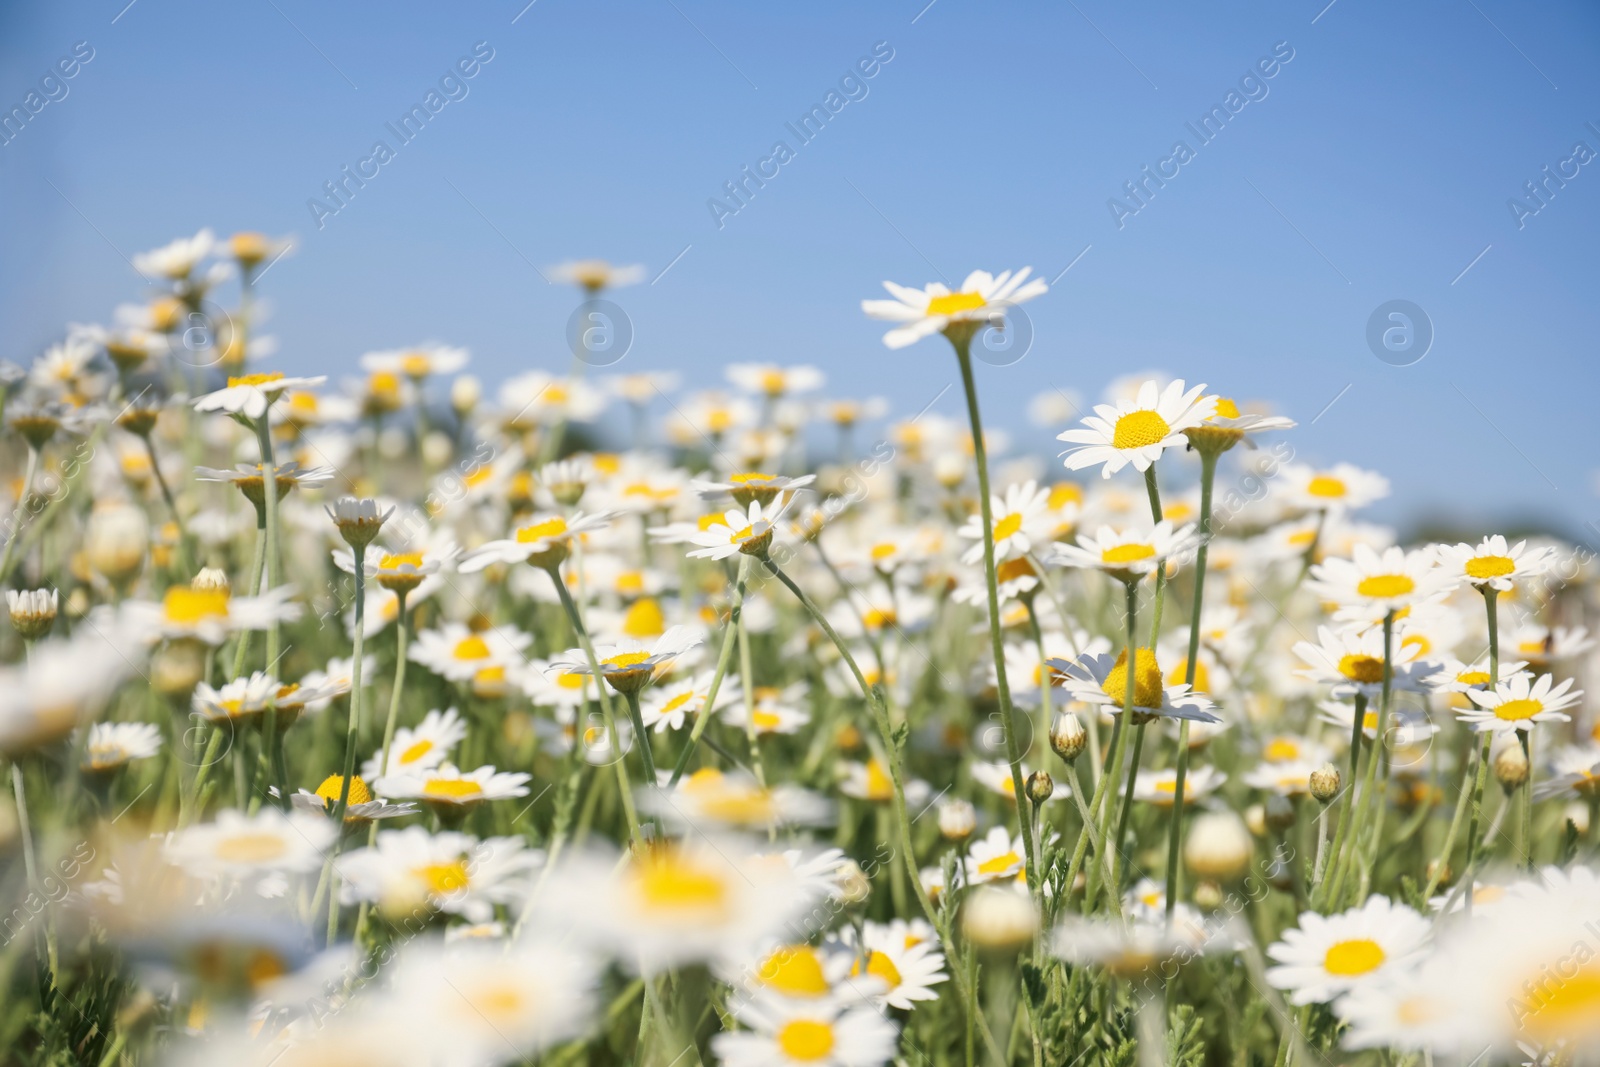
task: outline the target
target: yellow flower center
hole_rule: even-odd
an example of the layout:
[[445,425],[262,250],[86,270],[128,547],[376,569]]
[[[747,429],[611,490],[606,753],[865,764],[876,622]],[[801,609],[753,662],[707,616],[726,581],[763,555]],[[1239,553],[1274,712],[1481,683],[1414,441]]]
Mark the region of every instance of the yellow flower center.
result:
[[1384,951],[1375,941],[1365,938],[1342,940],[1329,947],[1324,958],[1324,969],[1330,974],[1343,977],[1360,976],[1371,972],[1383,964],[1386,958]]
[[691,691],[686,691],[672,697],[663,705],[661,710],[663,715],[668,715],[682,708],[695,694]]
[[1485,671],[1476,671],[1470,670],[1459,673],[1456,679],[1458,683],[1472,686],[1487,685],[1490,681],[1489,674]]
[[446,896],[466,888],[470,883],[469,873],[463,859],[452,862],[427,864],[415,869],[413,873],[423,882],[431,893],[440,896]]
[[228,387],[245,386],[257,386],[281,380],[286,376],[281,372],[269,372],[240,376],[229,376],[228,381]]
[[1220,418],[1237,419],[1240,415],[1236,402],[1230,398],[1219,396],[1216,399],[1216,410],[1212,418]]
[[743,528],[732,533],[729,539],[730,543],[742,543],[754,535],[754,530],[753,525],[748,525]]
[[[337,803],[343,787],[344,778],[340,775],[330,775],[317,787],[316,795],[326,801]],[[348,804],[352,806],[368,803],[373,799],[370,789],[360,776],[352,776],[348,792]]]
[[1283,737],[1276,737],[1269,742],[1264,751],[1264,755],[1267,760],[1273,762],[1283,762],[1298,758],[1301,751],[1300,743],[1294,739]]
[[766,959],[758,973],[761,982],[786,996],[795,997],[816,997],[827,993],[830,987],[827,981],[819,958],[815,950],[805,944],[782,947]]
[[213,618],[227,618],[230,593],[226,590],[197,590],[176,586],[168,589],[163,598],[164,615],[168,621],[176,623],[196,623]]
[[1366,684],[1373,684],[1381,682],[1383,675],[1383,659],[1363,654],[1347,654],[1340,658],[1338,666],[1339,672],[1345,677],[1354,681]]
[[1062,482],[1052,486],[1047,501],[1047,506],[1052,510],[1058,510],[1068,504],[1081,504],[1083,500],[1083,489],[1075,483],[1067,482]]
[[396,553],[383,555],[380,560],[380,570],[390,570],[397,569],[402,566],[408,565],[414,568],[421,568],[423,561],[423,553]]
[[756,472],[742,472],[729,475],[729,482],[736,485],[755,485],[759,486],[774,481],[777,476]]
[[1402,574],[1381,574],[1365,577],[1357,584],[1357,591],[1360,595],[1377,599],[1392,598],[1414,592],[1415,582],[1410,576]]
[[978,292],[961,292],[936,296],[930,299],[925,314],[932,316],[947,316],[984,307],[988,301]]
[[1588,963],[1578,967],[1570,977],[1556,967],[1544,967],[1520,988],[1536,990],[1525,1002],[1531,1009],[1521,1020],[1522,1030],[1540,1045],[1553,1045],[1563,1041],[1585,1044],[1591,1041],[1600,1023],[1600,964]]
[[215,853],[218,858],[230,862],[249,864],[266,863],[286,855],[288,848],[282,837],[269,833],[243,833],[226,838],[217,844]]
[[997,582],[1002,583],[1036,575],[1036,571],[1032,563],[1025,555],[1002,563],[997,568],[996,572]]
[[776,1034],[779,1046],[785,1055],[794,1060],[807,1061],[821,1060],[828,1056],[834,1048],[835,1040],[832,1024],[824,1021],[797,1019],[785,1023]]
[[463,801],[482,797],[484,788],[476,781],[471,779],[449,778],[434,778],[426,781],[421,793],[424,798],[429,798],[453,801]]
[[491,653],[486,641],[480,636],[473,634],[462,639],[454,646],[453,657],[459,660],[472,660],[488,658]]
[[[1142,708],[1161,708],[1163,701],[1163,675],[1152,649],[1141,648],[1136,651],[1133,705]],[[1127,676],[1126,649],[1118,655],[1117,661],[1105,680],[1102,687],[1105,693],[1120,707],[1124,702],[1127,690]]]
[[1464,567],[1468,577],[1475,580],[1487,580],[1511,574],[1515,568],[1515,562],[1507,556],[1487,555],[1469,559]]
[[979,863],[978,872],[985,875],[1001,875],[1021,862],[1020,858],[1016,851],[1011,850]]
[[1147,544],[1129,543],[1102,550],[1102,562],[1109,564],[1123,564],[1151,558],[1156,554],[1153,546]]
[[411,745],[400,754],[399,761],[402,766],[416,762],[428,754],[434,747],[434,741],[425,738],[417,741]]
[[[883,979],[891,992],[902,983],[902,976],[892,960],[884,953],[874,949],[868,957],[865,973]],[[858,976],[863,972],[858,959],[852,970],[852,974]]]
[[729,887],[719,873],[698,865],[691,859],[669,848],[659,851],[641,862],[636,872],[635,885],[640,901],[648,911],[673,915],[702,915],[715,918],[725,913],[729,900]]
[[710,792],[701,805],[703,812],[715,819],[731,824],[750,825],[762,825],[772,821],[778,811],[770,793],[759,788],[727,789]]
[[759,730],[770,731],[777,729],[781,724],[781,717],[775,713],[758,709],[752,715],[752,722]]
[[665,618],[658,601],[653,598],[643,598],[631,605],[624,615],[621,628],[625,635],[635,638],[659,637],[665,630]]
[[784,374],[781,370],[775,368],[764,371],[761,376],[761,384],[764,391],[774,395],[781,394],[786,389],[786,379]]
[[995,540],[1002,540],[1018,533],[1022,527],[1023,517],[1020,513],[1010,513],[994,525],[993,536]]
[[401,359],[402,370],[408,375],[414,377],[423,377],[431,371],[431,363],[427,356],[421,353],[409,353]]
[[635,652],[622,653],[605,659],[600,662],[604,666],[626,669],[636,667],[650,659],[650,653],[637,651]]
[[[1202,660],[1196,660],[1192,686],[1195,691],[1208,694],[1211,690],[1208,665]],[[1187,672],[1187,660],[1176,665],[1167,675],[1166,684],[1171,685],[1185,684]]]
[[1169,424],[1160,414],[1152,410],[1137,410],[1121,416],[1117,421],[1114,428],[1112,447],[1119,449],[1136,449],[1156,444],[1165,439],[1171,432]]
[[[877,543],[872,546],[869,553],[871,560],[875,563],[880,563],[894,556],[898,550],[898,546],[893,542]],[[1000,536],[997,528],[996,537]]]
[[1543,710],[1542,702],[1532,699],[1525,698],[1504,701],[1494,708],[1494,713],[1497,718],[1504,721],[1525,721],[1532,718]]
[[1343,480],[1327,475],[1316,475],[1310,481],[1307,486],[1308,495],[1328,499],[1337,499],[1342,498],[1348,493],[1348,488]]
[[520,543],[533,543],[561,536],[567,532],[567,525],[564,519],[557,517],[519,528],[516,532],[516,540]]

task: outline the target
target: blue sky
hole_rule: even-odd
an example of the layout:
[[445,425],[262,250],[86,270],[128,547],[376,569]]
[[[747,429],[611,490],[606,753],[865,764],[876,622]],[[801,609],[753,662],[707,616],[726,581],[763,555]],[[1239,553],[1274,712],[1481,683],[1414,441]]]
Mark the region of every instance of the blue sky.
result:
[[[340,372],[366,350],[435,339],[470,347],[475,371],[491,382],[526,367],[564,368],[572,291],[545,283],[534,268],[585,255],[645,264],[657,282],[620,291],[637,337],[624,367],[683,369],[690,384],[713,383],[727,360],[809,361],[826,369],[831,391],[886,395],[900,415],[920,410],[955,374],[942,341],[891,354],[856,306],[887,278],[913,284],[1030,264],[1056,285],[1027,308],[1035,340],[1019,363],[979,369],[987,417],[1042,453],[1057,446],[1022,414],[1029,397],[1056,388],[1094,398],[1113,376],[1157,367],[1244,399],[1269,399],[1302,422],[1291,441],[1307,461],[1348,460],[1388,474],[1396,493],[1376,514],[1403,523],[1439,516],[1481,524],[1536,519],[1579,533],[1599,518],[1594,403],[1600,163],[1583,164],[1539,205],[1523,187],[1573,160],[1576,141],[1600,153],[1600,10],[1588,4],[1467,0],[1114,4],[935,1],[786,4],[670,0],[316,4],[306,0],[67,0],[0,12],[0,110],[17,106],[79,41],[95,54],[0,152],[0,354],[25,360],[59,335],[66,321],[103,321],[142,285],[124,257],[203,226],[297,234],[301,246],[265,278],[284,370]],[[1427,357],[1408,367],[1381,362],[1366,344],[1368,317],[1395,298],[1421,306],[1435,331]],[[482,41],[494,55],[406,145],[387,130]],[[383,138],[396,153],[322,228],[307,203]],[[875,49],[891,54],[808,144],[788,130]],[[783,140],[794,154],[735,214],[717,219],[708,202]],[[1276,50],[1285,56],[1208,144],[1190,130]],[[1177,171],[1140,206],[1123,194],[1145,166]],[[959,415],[959,389],[934,406]],[[1183,140],[1194,158],[1164,165]]]

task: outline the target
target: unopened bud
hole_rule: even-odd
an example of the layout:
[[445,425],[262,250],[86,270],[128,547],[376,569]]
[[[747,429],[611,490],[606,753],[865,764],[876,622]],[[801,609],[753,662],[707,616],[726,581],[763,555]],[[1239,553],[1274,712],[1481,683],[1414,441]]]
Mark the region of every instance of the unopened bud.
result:
[[1247,807],[1243,813],[1244,822],[1250,833],[1258,837],[1265,837],[1268,831],[1265,808],[1262,804],[1254,804]]
[[1050,798],[1054,791],[1054,784],[1050,775],[1043,771],[1034,771],[1028,777],[1025,784],[1025,790],[1029,800],[1036,804],[1042,804]]
[[1563,811],[1564,822],[1571,824],[1577,835],[1583,836],[1588,833],[1590,822],[1590,809],[1587,803],[1580,801],[1573,801],[1566,806]]
[[54,588],[6,592],[11,623],[25,642],[36,640],[49,632],[57,616],[59,603],[58,593]]
[[1453,882],[1454,872],[1449,863],[1444,863],[1442,869],[1440,865],[1441,861],[1436,857],[1428,862],[1425,869],[1425,876],[1431,882],[1437,879],[1437,884],[1444,886],[1449,885]]
[[943,802],[938,809],[938,824],[942,836],[949,840],[958,842],[967,839],[976,829],[976,811],[971,803],[963,799],[955,798]]
[[1213,911],[1221,907],[1225,899],[1222,887],[1214,881],[1208,880],[1203,880],[1197,883],[1193,891],[1193,899],[1195,906],[1205,911]]
[[1183,852],[1186,866],[1198,877],[1219,882],[1231,881],[1243,874],[1249,863],[1253,846],[1250,833],[1242,820],[1231,811],[1203,812],[1189,826]]
[[1285,796],[1273,795],[1267,798],[1264,807],[1264,816],[1266,824],[1269,828],[1281,831],[1293,826],[1296,818],[1295,808],[1291,800]]
[[981,886],[968,897],[962,909],[961,921],[964,935],[977,949],[995,953],[1014,952],[1031,942],[1039,927],[1039,914],[1029,896],[1016,890],[991,886]]
[[1329,761],[1312,772],[1309,779],[1310,793],[1315,799],[1324,804],[1328,803],[1338,795],[1342,777],[1337,767]]
[[225,571],[219,568],[211,567],[203,567],[196,574],[189,585],[193,591],[228,593],[231,587],[230,581]]
[[1493,768],[1496,778],[1508,793],[1523,785],[1528,780],[1529,770],[1529,762],[1520,744],[1513,743],[1505,746],[1493,759]]
[[835,893],[839,901],[847,907],[864,903],[871,895],[871,882],[860,866],[853,861],[846,860],[838,869],[835,875]]
[[1082,723],[1074,713],[1064,709],[1056,712],[1051,724],[1049,738],[1051,746],[1060,758],[1070,764],[1084,751],[1087,743],[1087,732]]
[[451,381],[450,400],[453,410],[462,416],[471,412],[478,402],[482,393],[482,385],[476,377],[469,375],[462,375]]

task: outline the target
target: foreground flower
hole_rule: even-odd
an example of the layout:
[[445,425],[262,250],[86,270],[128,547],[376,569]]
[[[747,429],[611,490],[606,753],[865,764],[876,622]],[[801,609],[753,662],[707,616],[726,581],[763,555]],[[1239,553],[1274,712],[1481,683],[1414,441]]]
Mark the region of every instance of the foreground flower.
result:
[[650,790],[641,795],[641,809],[661,816],[681,829],[692,831],[707,824],[743,831],[766,831],[786,826],[823,824],[832,821],[832,808],[827,801],[806,789],[787,783],[769,789],[758,784],[753,777],[742,772],[725,774],[714,768],[704,768],[684,778],[674,791]]
[[1435,567],[1433,554],[1422,551],[1408,552],[1398,547],[1390,547],[1380,554],[1367,544],[1354,545],[1352,559],[1331,558],[1314,566],[1306,586],[1325,599],[1378,612],[1397,611],[1439,595],[1449,586],[1451,579]]
[[94,773],[107,773],[119,769],[134,760],[149,758],[159,752],[162,742],[160,729],[152,723],[96,723],[90,728],[82,764],[83,771]]
[[1294,1004],[1328,1003],[1353,989],[1411,965],[1420,955],[1430,934],[1430,923],[1415,911],[1380,895],[1369,898],[1363,906],[1328,917],[1308,911],[1300,915],[1299,926],[1284,933],[1282,940],[1269,947],[1266,954],[1277,964],[1265,974],[1270,984],[1289,993]]
[[1167,448],[1187,443],[1183,431],[1199,425],[1216,413],[1216,397],[1204,397],[1204,383],[1185,391],[1185,382],[1179,378],[1160,391],[1155,381],[1144,382],[1130,406],[1096,405],[1095,415],[1083,419],[1085,429],[1068,430],[1057,436],[1059,440],[1078,445],[1064,454],[1065,467],[1077,471],[1100,463],[1105,479],[1130,464],[1140,473],[1148,469]]
[[260,419],[275,400],[288,390],[307,390],[326,383],[326,376],[300,377],[288,377],[279,372],[230,377],[225,388],[200,396],[192,402],[198,411],[220,411],[253,419]]
[[576,511],[570,518],[557,515],[536,516],[529,522],[516,528],[511,538],[487,542],[461,560],[459,570],[465,574],[479,571],[495,563],[509,564],[527,562],[540,566],[552,566],[565,560],[570,551],[573,538],[607,527],[615,516],[614,512],[589,515]]
[[[1359,693],[1370,699],[1380,696],[1384,684],[1385,666],[1384,633],[1381,627],[1348,626],[1337,630],[1319,626],[1317,643],[1304,641],[1294,644],[1293,652],[1308,666],[1296,673],[1320,684],[1331,686],[1332,697],[1343,699]],[[1437,666],[1415,662],[1417,649],[1394,640],[1390,655],[1390,691],[1421,691]]]
[[1167,560],[1184,558],[1200,544],[1192,524],[1176,529],[1170,521],[1165,520],[1147,528],[1133,528],[1119,532],[1104,525],[1092,536],[1080,536],[1076,545],[1056,544],[1052,561],[1064,566],[1093,568],[1104,571],[1122,581],[1133,581],[1153,572]]
[[434,768],[445,762],[454,746],[467,736],[467,726],[454,707],[443,711],[432,709],[416,727],[399,727],[390,748],[387,768],[382,767],[383,752],[376,753],[362,766],[361,775],[370,781],[375,781],[386,773],[414,775]]
[[[1036,482],[1031,480],[1023,484],[1010,486],[1003,495],[992,497],[991,508],[994,518],[993,537],[995,558],[999,560],[1028,554],[1036,543],[1047,541],[1050,531],[1050,519],[1047,508],[1050,495],[1049,489],[1039,489]],[[956,533],[975,542],[962,556],[962,562],[970,565],[979,563],[984,557],[982,515],[973,515]]]
[[[1132,703],[1134,715],[1156,716],[1215,723],[1223,721],[1211,711],[1213,701],[1193,691],[1188,684],[1164,685],[1164,676],[1152,649],[1136,649]],[[1073,661],[1056,659],[1048,661],[1048,666],[1066,676],[1065,686],[1076,699],[1099,705],[1106,711],[1119,714],[1123,708],[1128,684],[1127,656],[1125,648],[1113,657],[1108,653],[1086,654]]]
[[767,995],[739,1005],[736,1016],[749,1029],[713,1036],[712,1049],[727,1067],[786,1067],[793,1064],[808,1067],[871,1067],[891,1061],[898,1045],[898,1027],[872,1007],[850,1007],[826,999],[801,1001]]
[[437,809],[472,808],[485,801],[527,796],[531,775],[520,772],[501,772],[487,765],[465,773],[451,764],[446,763],[431,770],[412,772],[400,771],[381,777],[374,784],[380,792],[396,799],[417,799]]
[[229,809],[218,813],[216,821],[187,828],[173,835],[164,849],[169,861],[196,875],[247,877],[281,873],[302,873],[315,869],[323,862],[325,849],[331,845],[336,832],[325,820],[298,813],[287,815],[274,807],[264,807],[252,817]]
[[635,692],[647,685],[658,675],[670,670],[679,657],[700,644],[702,639],[696,630],[683,626],[674,626],[658,637],[649,641],[627,638],[615,643],[596,644],[594,649],[598,670],[591,668],[585,652],[580,649],[568,651],[565,660],[552,660],[549,670],[563,674],[598,674],[617,692]]
[[893,350],[905,347],[935,333],[945,332],[957,324],[968,324],[968,330],[980,324],[1003,325],[1005,310],[1045,293],[1049,286],[1041,279],[1027,280],[1032,267],[1025,267],[1014,273],[1006,271],[995,277],[985,271],[972,271],[955,293],[940,283],[931,283],[919,290],[884,281],[884,287],[895,300],[862,300],[861,309],[871,318],[902,323],[883,336],[884,344]]
[[1440,569],[1454,578],[1480,588],[1503,592],[1512,589],[1515,581],[1543,574],[1552,561],[1553,550],[1547,547],[1528,549],[1526,540],[1510,545],[1502,534],[1484,538],[1476,547],[1463,543],[1452,546],[1438,545],[1435,550]]
[[790,497],[776,508],[752,500],[746,513],[730,508],[719,521],[687,534],[686,540],[699,547],[687,553],[691,558],[724,559],[740,553],[760,557],[765,555],[772,543],[775,527],[789,503],[794,498]]
[[480,840],[470,835],[448,831],[434,834],[418,826],[378,832],[374,846],[345,854],[336,861],[345,903],[371,902],[403,913],[417,907],[460,915],[475,923],[492,920],[497,905],[519,905],[528,889],[528,874],[544,862],[543,852],[527,848],[521,838],[497,837]]

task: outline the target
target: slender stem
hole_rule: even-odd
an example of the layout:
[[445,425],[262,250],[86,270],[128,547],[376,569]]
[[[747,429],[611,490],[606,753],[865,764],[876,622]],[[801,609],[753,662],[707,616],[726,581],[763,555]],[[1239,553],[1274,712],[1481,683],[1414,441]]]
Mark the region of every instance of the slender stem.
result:
[[[1155,567],[1155,588],[1154,605],[1151,626],[1150,648],[1154,649],[1158,641],[1162,621],[1166,580],[1166,567],[1164,562]],[[1153,462],[1144,472],[1145,482],[1154,524],[1163,520],[1163,513],[1155,471]]]
[[[1201,454],[1201,467],[1199,532],[1200,540],[1196,559],[1191,624],[1185,669],[1185,683],[1192,687],[1196,677],[1204,596],[1204,586],[1210,537],[1213,484],[1219,453],[1205,449]],[[1181,829],[1185,797],[1185,784],[1189,752],[1189,720],[1180,721],[1175,779],[1175,789],[1169,834],[1165,898],[1166,918],[1168,925],[1172,922],[1180,886],[1179,858],[1181,845]]]
[[174,496],[162,471],[155,447],[149,435],[145,434],[142,438],[151,464],[151,469],[165,503],[178,530],[179,536],[177,548],[181,571],[185,577],[192,577],[194,572],[193,558],[190,547],[191,540],[183,518],[176,504]]
[[[253,557],[247,581],[248,595],[254,597],[259,594],[261,587],[261,577],[266,549],[266,527],[264,515],[260,515],[258,520]],[[240,631],[234,651],[234,657],[228,681],[236,679],[243,671],[252,632],[249,628]]]
[[[405,591],[397,591],[396,623],[397,627],[396,666],[390,704],[388,709],[379,762],[379,778],[387,774],[390,752],[396,727],[400,701],[405,681],[409,633]],[[359,670],[359,655],[353,670]],[[353,677],[353,683],[359,675]]]
[[[354,588],[355,606],[353,655],[346,742],[339,795],[332,814],[332,821],[340,832],[329,851],[313,902],[313,912],[324,888],[333,878],[333,864],[339,854],[355,766],[355,756],[361,720],[362,682],[362,662],[364,651],[364,563],[367,543],[354,546]],[[327,944],[332,945],[337,935],[339,908],[338,892],[332,890],[329,899]]]
[[1040,893],[1035,846],[1022,798],[1026,795],[1021,770],[1022,755],[1018,739],[1006,669],[996,568],[992,510],[988,470],[982,424],[970,354],[971,332],[950,335],[956,351],[966,397],[977,474],[984,553],[984,567],[987,591],[990,639],[996,674],[996,686],[1003,737],[1017,804],[1017,817],[1024,843],[1028,884],[1037,902]]
[[[1366,696],[1358,690],[1354,700],[1352,728],[1349,750],[1349,772],[1340,808],[1339,820],[1329,861],[1329,879],[1318,887],[1325,891],[1331,889],[1333,881],[1332,874],[1339,870],[1345,842],[1349,835],[1353,814],[1353,799],[1355,795],[1366,710]],[[1332,903],[1331,899],[1325,899],[1321,902],[1326,906]]]
[[1521,819],[1520,836],[1522,840],[1524,860],[1529,871],[1534,871],[1534,844],[1532,824],[1533,803],[1532,788],[1532,729],[1520,731],[1520,741],[1523,751],[1524,758],[1529,769],[1521,789]]
[[652,789],[657,785],[656,767],[648,736],[643,723],[639,695],[636,690],[630,689],[623,692],[640,753],[647,782]]
[[[1483,734],[1479,755],[1479,763],[1473,789],[1472,811],[1468,835],[1466,865],[1462,883],[1465,893],[1463,909],[1470,918],[1474,893],[1472,884],[1475,873],[1477,854],[1480,842],[1478,834],[1493,734],[1486,730]],[[1497,688],[1499,676],[1498,595],[1492,588],[1484,587],[1484,592],[1489,645],[1490,666],[1488,691],[1492,692]]]
[[[750,642],[745,615],[742,611],[734,624],[737,636],[741,686],[746,715],[745,730],[750,761],[758,784],[764,788],[766,781],[757,734],[754,677]],[[880,675],[884,670],[880,662]]]
[[[277,475],[269,422],[270,404],[255,421],[255,425],[261,458],[266,544],[265,568],[267,590],[273,590],[280,584],[281,570],[279,539],[280,534],[278,508]],[[290,808],[285,775],[277,704],[275,698],[266,711],[263,752],[267,780],[277,786],[279,806],[286,811]],[[265,670],[270,674],[276,670],[281,648],[280,623],[274,616],[268,623]]]
[[737,622],[742,610],[752,557],[742,556],[729,621],[725,629],[716,669],[705,699],[696,715],[696,719],[689,738],[679,757],[666,788],[672,789],[682,776],[705,729],[711,720],[713,708],[722,682],[730,662],[737,630]]
[[1116,889],[1112,880],[1116,867],[1112,853],[1121,849],[1122,840],[1120,825],[1115,838],[1111,837],[1116,807],[1116,789],[1121,780],[1122,755],[1128,733],[1133,729],[1133,703],[1136,690],[1137,668],[1136,622],[1138,594],[1136,580],[1125,581],[1125,632],[1123,708],[1115,729],[1107,769],[1101,784],[1110,783],[1110,791],[1101,790],[1106,797],[1101,835],[1109,847],[1103,850],[1099,866],[1101,882],[1115,895]]
[[[613,763],[631,838],[636,841],[642,840],[624,756],[618,732],[608,686],[603,680],[601,668],[577,605],[560,574],[559,563],[546,568],[580,644],[595,682],[611,749],[616,756]],[[653,760],[646,754],[647,766],[653,768]],[[647,740],[640,736],[639,741],[643,746]],[[582,730],[577,740],[581,742]],[[656,783],[652,780],[650,784],[653,788]]]

